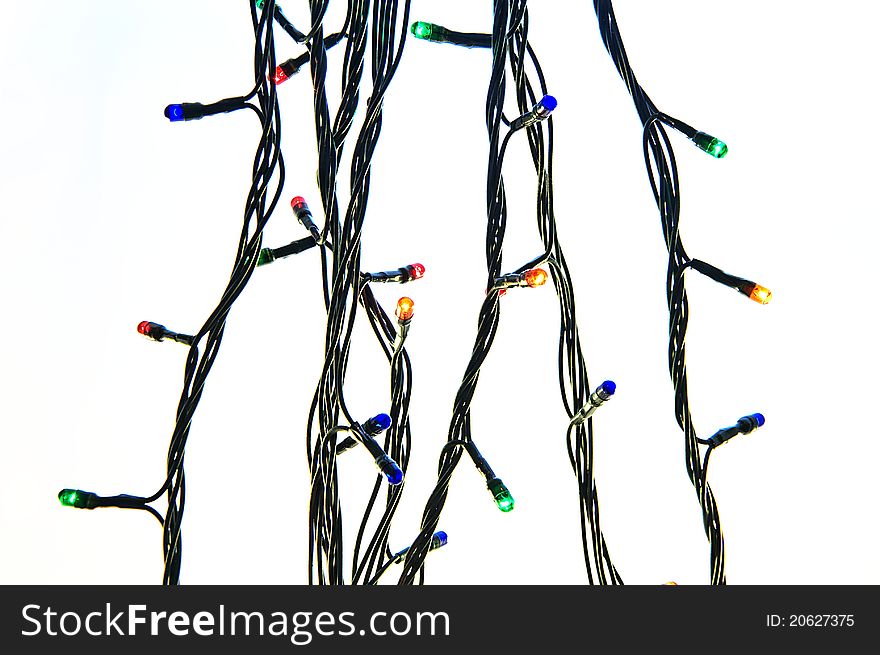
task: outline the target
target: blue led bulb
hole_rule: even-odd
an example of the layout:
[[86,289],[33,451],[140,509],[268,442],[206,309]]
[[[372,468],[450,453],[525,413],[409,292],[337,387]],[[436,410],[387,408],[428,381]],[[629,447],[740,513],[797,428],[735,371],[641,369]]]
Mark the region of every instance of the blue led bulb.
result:
[[557,100],[552,95],[544,95],[528,112],[510,122],[510,128],[512,131],[527,127],[539,121],[542,121],[548,118],[553,110],[557,107]]
[[763,415],[759,413],[749,415],[742,418],[737,422],[737,428],[741,434],[747,434],[764,425],[765,419]]
[[706,440],[700,442],[706,444],[713,448],[717,447],[728,441],[739,434],[748,434],[764,425],[765,419],[763,415],[759,413],[745,416],[739,419],[735,426],[724,428],[718,431]]
[[544,108],[547,113],[552,112],[557,106],[557,101],[555,97],[551,95],[546,95],[541,98],[538,104]]
[[391,417],[386,414],[382,413],[369,419],[363,424],[363,428],[366,433],[371,436],[374,436],[388,429],[392,423]]
[[376,458],[375,462],[380,471],[385,475],[387,480],[390,485],[395,486],[401,484],[404,476],[402,471],[394,460],[387,455],[383,455]]
[[165,107],[164,115],[172,122],[176,122],[185,120],[184,115],[183,108],[181,104],[172,104]]
[[448,541],[448,537],[446,531],[437,531],[433,536],[431,544],[431,550],[441,547],[446,545]]
[[535,119],[541,121],[546,119],[557,106],[556,98],[550,95],[544,95],[541,99],[534,107],[531,113],[534,115]]
[[380,413],[371,419],[377,426],[381,431],[387,430],[392,424],[392,420],[390,416],[384,413]]
[[612,396],[616,391],[616,385],[613,381],[607,380],[600,385],[600,389],[605,392],[608,396]]

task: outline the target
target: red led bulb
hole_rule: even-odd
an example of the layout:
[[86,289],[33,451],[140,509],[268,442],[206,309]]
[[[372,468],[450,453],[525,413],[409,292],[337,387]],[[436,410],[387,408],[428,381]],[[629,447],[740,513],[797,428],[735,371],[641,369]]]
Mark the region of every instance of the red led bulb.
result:
[[403,297],[399,299],[395,313],[399,320],[403,322],[411,320],[414,313],[414,303],[412,299],[408,297]]
[[419,263],[415,263],[406,268],[409,270],[410,278],[414,280],[419,279],[424,275],[425,271],[425,267]]
[[297,196],[292,199],[290,204],[293,210],[296,211],[302,207],[309,208],[304,198],[300,196]]
[[289,79],[287,74],[283,70],[282,66],[278,65],[272,79],[275,85],[281,84],[282,83]]
[[163,341],[170,333],[165,326],[149,321],[143,321],[137,325],[137,331],[144,336],[156,341]]

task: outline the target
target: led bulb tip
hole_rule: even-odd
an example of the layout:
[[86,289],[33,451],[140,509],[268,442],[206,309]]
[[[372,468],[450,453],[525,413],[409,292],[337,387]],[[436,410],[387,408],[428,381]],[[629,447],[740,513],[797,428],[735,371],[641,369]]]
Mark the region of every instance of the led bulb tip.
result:
[[760,285],[756,284],[749,295],[750,299],[763,305],[768,304],[772,298],[772,292],[768,289]]
[[382,413],[367,420],[362,427],[367,434],[373,437],[388,429],[392,423],[391,417],[386,414]]
[[615,394],[616,390],[616,385],[613,381],[607,380],[600,385],[600,389],[604,391],[607,395],[611,396]]
[[765,417],[760,413],[756,413],[750,416],[757,422],[757,426],[762,427],[765,423]]
[[277,66],[273,77],[271,78],[275,85],[279,85],[289,79],[288,76],[280,65]]
[[712,143],[710,154],[714,157],[719,159],[725,157],[728,152],[728,146],[723,142],[719,140],[715,139],[713,145]]
[[496,498],[495,501],[498,508],[503,512],[509,512],[513,510],[515,505],[514,500],[512,496],[508,496],[504,498]]
[[171,104],[165,107],[164,114],[167,119],[172,122],[176,122],[184,120],[184,115],[183,108],[181,104]]
[[382,413],[377,415],[371,419],[381,431],[387,430],[391,426],[392,422],[391,417],[387,414]]
[[500,478],[492,478],[487,482],[487,486],[493,498],[498,509],[505,513],[513,510],[515,505],[514,499]]
[[432,25],[433,24],[421,21],[417,21],[412,24],[410,29],[412,34],[417,38],[422,39],[430,39],[432,32]]
[[437,539],[439,543],[439,546],[445,546],[448,542],[448,537],[446,531],[439,531],[434,534],[435,539]]
[[307,204],[304,198],[300,196],[295,196],[291,201],[291,207],[295,209],[299,206]]
[[148,336],[150,332],[151,327],[151,323],[148,321],[143,321],[138,324],[137,329],[138,332],[143,335]]
[[375,462],[380,471],[384,474],[389,484],[393,486],[396,486],[402,483],[404,476],[402,471],[395,461],[388,454],[383,454],[376,458]]
[[525,272],[524,279],[527,285],[533,288],[541,286],[545,284],[548,278],[548,274],[544,269],[536,268]]
[[424,275],[426,268],[420,263],[416,263],[410,266],[410,274],[412,279],[420,279]]
[[398,318],[402,321],[408,321],[413,317],[414,311],[414,303],[412,299],[408,297],[403,297],[399,299],[395,313]]
[[555,97],[551,95],[544,95],[540,101],[540,103],[548,112],[552,112],[557,106],[557,101]]
[[62,505],[67,506],[75,506],[78,496],[77,491],[72,489],[62,489],[58,494],[58,498]]
[[58,494],[58,498],[63,506],[72,507],[83,509],[93,509],[96,505],[97,496],[93,493],[74,489],[62,489]]
[[692,138],[692,140],[698,148],[716,158],[723,158],[728,152],[728,147],[723,141],[703,132],[697,132]]
[[385,471],[385,475],[388,482],[391,486],[396,486],[402,483],[403,479],[403,472],[399,467],[395,466],[393,468],[389,467],[389,469]]

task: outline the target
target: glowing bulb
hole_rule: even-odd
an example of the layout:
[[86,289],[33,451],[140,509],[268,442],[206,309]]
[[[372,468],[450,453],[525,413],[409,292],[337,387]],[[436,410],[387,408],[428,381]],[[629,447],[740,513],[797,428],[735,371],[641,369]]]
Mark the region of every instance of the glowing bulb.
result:
[[678,586],[676,582],[672,581],[670,581],[665,583],[661,586]]
[[540,286],[546,283],[548,276],[547,272],[542,269],[538,268],[524,272],[524,279],[527,285],[532,288]]
[[272,79],[275,85],[281,84],[282,83],[289,79],[288,76],[280,65],[276,67],[276,70]]
[[448,537],[446,531],[438,531],[433,535],[430,547],[430,550],[434,550],[441,547],[446,545],[448,542]]
[[164,111],[164,115],[172,122],[176,122],[185,120],[183,108],[181,104],[171,104],[166,107]]
[[78,492],[75,490],[69,489],[65,489],[58,493],[58,497],[62,505],[67,506],[76,506],[79,496]]
[[728,146],[722,141],[710,135],[703,132],[698,132],[691,138],[697,147],[716,158],[723,158],[728,152]]
[[760,285],[756,284],[749,294],[749,298],[758,303],[765,305],[769,303],[772,297],[772,294],[770,290]]
[[165,326],[148,321],[143,321],[137,325],[137,330],[140,334],[157,341],[163,341],[166,336],[169,336],[170,333]]
[[93,509],[95,506],[95,501],[98,497],[94,493],[71,489],[63,489],[58,494],[59,500],[63,506],[88,509]]
[[506,494],[497,495],[494,497],[497,507],[503,512],[507,512],[511,511],[514,507],[514,500],[508,491]]
[[557,101],[555,97],[551,95],[544,95],[538,104],[542,109],[548,113],[552,112],[557,106]]
[[553,111],[557,106],[557,101],[555,97],[550,95],[544,95],[541,99],[533,108],[532,113],[540,120],[545,120]]
[[419,279],[424,276],[425,271],[425,267],[420,263],[416,263],[407,267],[411,280]]
[[411,26],[411,33],[417,38],[427,40],[431,40],[434,26],[430,23],[421,21],[416,21]]
[[722,158],[726,155],[728,151],[728,147],[725,143],[721,141],[716,138],[710,144],[708,151],[713,157],[718,158]]
[[375,459],[376,465],[385,476],[389,484],[393,486],[401,484],[404,476],[402,471],[394,460],[389,455],[383,455]]
[[600,385],[600,390],[604,391],[605,394],[610,397],[616,392],[616,385],[613,381],[607,380]]
[[500,478],[492,478],[487,482],[487,486],[498,508],[503,512],[511,512],[514,508],[515,502],[509,491]]
[[392,420],[389,415],[382,413],[367,420],[363,425],[364,430],[369,436],[374,436],[387,429],[392,425]]
[[399,299],[395,313],[399,320],[403,322],[411,320],[414,313],[414,303],[412,299],[408,297],[403,297]]

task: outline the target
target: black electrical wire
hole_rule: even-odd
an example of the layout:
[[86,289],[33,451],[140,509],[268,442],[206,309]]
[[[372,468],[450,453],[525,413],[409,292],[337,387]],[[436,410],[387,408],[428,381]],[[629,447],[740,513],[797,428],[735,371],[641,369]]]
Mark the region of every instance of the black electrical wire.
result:
[[[266,0],[264,11],[258,15],[251,5],[251,17],[255,35],[254,58],[255,87],[247,95],[230,98],[206,105],[191,103],[176,106],[184,109],[175,120],[192,118],[245,108],[253,109],[261,122],[261,132],[252,169],[252,182],[246,199],[243,225],[230,278],[218,304],[196,334],[192,335],[184,373],[184,381],[167,455],[167,474],[164,482],[155,493],[147,497],[127,495],[105,498],[102,505],[145,510],[158,519],[163,528],[164,584],[171,585],[179,584],[182,555],[182,528],[186,491],[184,464],[185,449],[194,416],[207,379],[218,353],[229,311],[249,281],[257,262],[263,231],[279,200],[284,180],[284,165],[280,150],[280,119],[274,87],[267,80],[267,71],[275,69],[275,61],[271,14],[274,9],[274,0]],[[165,517],[148,505],[165,495],[167,502]],[[166,109],[166,116],[173,117]]]
[[726,584],[724,543],[717,503],[706,477],[711,445],[701,463],[698,443],[706,443],[698,439],[689,404],[685,340],[689,311],[684,279],[686,269],[692,268],[727,286],[748,295],[758,286],[747,280],[730,275],[713,266],[689,257],[684,249],[679,232],[680,208],[680,188],[678,172],[671,142],[664,126],[677,130],[700,146],[700,136],[709,137],[685,123],[659,111],[638,82],[629,62],[610,0],[593,0],[603,42],[632,98],[643,127],[643,151],[652,191],[660,214],[665,244],[669,255],[667,269],[666,290],[669,313],[669,332],[668,365],[674,389],[675,416],[685,438],[685,459],[688,476],[695,490],[702,510],[704,527],[710,546],[710,577],[712,584]]
[[[504,70],[509,61],[519,112],[524,114],[537,103],[536,87],[546,96],[547,86],[539,62],[528,40],[528,14],[526,2],[495,2],[492,39],[493,65],[487,101],[487,125],[491,136],[487,192],[487,264],[490,288],[501,272],[502,246],[507,218],[507,207],[501,170],[512,130],[502,138],[500,124],[511,125],[502,113],[506,82]],[[516,270],[520,273],[544,263],[549,265],[560,302],[559,376],[563,405],[571,418],[588,402],[590,390],[577,327],[573,285],[557,235],[553,204],[552,176],[553,126],[551,117],[547,122],[546,138],[541,123],[529,125],[525,131],[538,178],[537,214],[539,231],[544,247],[544,253]],[[469,412],[481,365],[492,343],[499,318],[498,293],[488,295],[481,310],[477,338],[469,365],[457,396],[447,444],[441,456],[438,482],[425,508],[421,531],[408,552],[400,582],[409,585],[422,565],[446,498],[452,474],[467,444],[472,444]],[[613,565],[600,525],[598,498],[593,470],[593,427],[590,418],[586,423],[572,424],[568,434],[572,464],[577,475],[585,560],[589,582],[594,583],[594,571],[600,583],[622,584],[622,580]],[[538,79],[536,83],[530,79],[525,65],[528,58]],[[574,447],[571,438],[573,432],[576,436]]]
[[[424,561],[433,544],[453,474],[465,452],[483,475],[500,509],[503,494],[509,494],[473,441],[470,413],[480,373],[498,331],[501,292],[537,266],[547,265],[559,302],[558,377],[564,408],[570,419],[565,442],[577,483],[583,550],[589,584],[622,584],[601,529],[595,466],[593,418],[587,413],[591,391],[578,328],[573,283],[557,234],[553,198],[553,122],[548,105],[538,119],[539,99],[548,97],[545,76],[529,39],[528,0],[494,0],[492,34],[454,32],[436,25],[435,40],[468,47],[491,47],[492,61],[485,116],[489,140],[486,207],[487,294],[480,309],[473,349],[454,401],[447,442],[440,454],[437,483],[426,504],[419,533],[410,547],[394,554],[389,547],[392,522],[401,500],[413,442],[409,413],[413,382],[412,364],[404,345],[410,317],[394,323],[371,291],[370,282],[410,281],[405,268],[372,276],[361,271],[361,239],[367,211],[373,157],[381,134],[384,99],[404,53],[411,0],[368,0],[349,0],[343,28],[324,38],[324,21],[330,0],[310,0],[310,26],[305,34],[294,27],[273,0],[267,0],[258,12],[252,4],[255,85],[249,93],[206,104],[170,105],[165,114],[172,120],[187,120],[246,108],[253,110],[262,124],[244,211],[244,220],[229,281],[214,309],[194,336],[177,334],[160,327],[164,336],[189,345],[180,400],[168,450],[166,481],[149,497],[122,495],[102,498],[85,491],[87,507],[116,507],[148,511],[163,527],[164,584],[179,584],[182,556],[182,530],[186,493],[184,468],[185,448],[204,386],[221,346],[227,316],[257,266],[319,246],[326,319],[324,361],[306,423],[306,449],[310,472],[309,543],[309,584],[344,584],[376,584],[395,562],[404,563],[398,584],[424,583]],[[675,391],[676,417],[684,433],[687,471],[699,498],[709,544],[712,584],[724,584],[724,545],[716,502],[707,481],[709,458],[715,447],[739,429],[727,428],[708,440],[697,439],[688,403],[684,339],[689,311],[683,276],[689,267],[748,296],[759,286],[686,255],[679,233],[679,177],[666,125],[698,143],[709,136],[656,109],[632,73],[609,0],[594,0],[602,38],[633,98],[643,126],[644,155],[669,254],[667,292],[670,315],[669,367]],[[280,109],[270,71],[276,71],[273,26],[276,22],[296,41],[305,45],[307,53],[280,66],[290,76],[308,61],[312,79],[320,196],[324,225],[319,229],[293,205],[310,236],[277,249],[261,249],[263,231],[281,196],[286,174],[280,147]],[[347,406],[344,390],[356,318],[363,310],[389,365],[390,423],[381,445],[369,435]],[[502,166],[512,138],[523,131],[537,175],[536,216],[543,252],[511,273],[504,274],[503,245],[509,216]],[[386,477],[377,473],[358,526],[350,566],[346,566],[337,456],[358,445],[365,446],[378,464],[392,460],[400,477],[387,486],[383,505],[379,500]],[[347,204],[338,199],[337,177],[359,102],[369,38],[371,89],[352,150]],[[347,38],[342,66],[340,103],[332,120],[327,95],[327,50]],[[510,81],[519,117],[511,122],[504,114]],[[149,504],[164,496],[168,505],[164,516]],[[740,421],[754,429],[764,417],[755,414]],[[707,446],[701,462],[699,444]]]
[[[370,183],[371,161],[380,135],[384,97],[402,56],[410,3],[405,1],[402,16],[398,17],[398,1],[349,0],[346,22],[348,38],[343,66],[342,96],[335,120],[331,123],[326,91],[327,69],[321,22],[326,3],[312,2],[312,37],[308,42],[314,94],[315,120],[319,159],[318,178],[324,215],[323,238],[332,240],[333,249],[322,249],[322,276],[327,317],[324,350],[324,364],[309,414],[306,441],[313,481],[310,511],[309,583],[344,584],[342,514],[338,491],[336,443],[323,437],[339,422],[357,423],[347,406],[343,391],[353,329],[362,295],[371,323],[388,326],[389,320],[361,284],[360,237],[364,223]],[[384,511],[369,541],[364,538],[383,481],[378,475],[357,535],[351,582],[370,577],[372,571],[390,554],[387,545],[391,519],[399,503],[402,485],[388,489]],[[405,473],[411,435],[408,417],[411,371],[408,357],[391,354],[384,340],[389,336],[377,334],[390,360],[392,374],[391,403],[392,426],[385,436],[384,452],[398,462]],[[371,56],[372,90],[366,104],[365,117],[351,155],[350,194],[343,216],[337,196],[336,177],[346,138],[351,128],[359,97],[368,32],[372,46]]]

